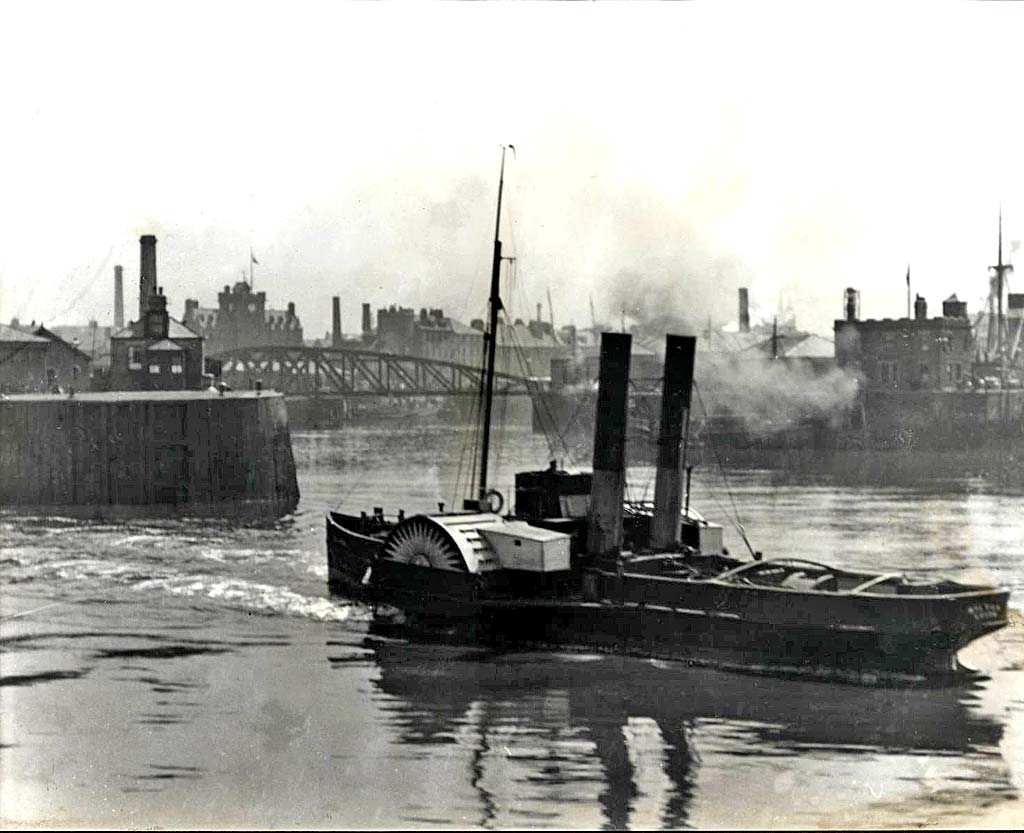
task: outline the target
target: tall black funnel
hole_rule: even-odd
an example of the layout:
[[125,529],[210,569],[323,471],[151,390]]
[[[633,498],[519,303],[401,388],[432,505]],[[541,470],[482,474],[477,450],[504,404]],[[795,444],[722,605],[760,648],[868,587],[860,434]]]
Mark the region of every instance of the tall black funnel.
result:
[[631,335],[622,333],[602,333],[601,344],[598,397],[596,409],[590,518],[588,533],[588,550],[595,555],[617,554],[622,544],[622,519],[625,477],[625,455]]
[[690,407],[696,344],[696,337],[667,335],[659,439],[659,444],[651,535],[652,549],[672,549],[679,541],[683,492],[681,444],[684,438],[686,415]]

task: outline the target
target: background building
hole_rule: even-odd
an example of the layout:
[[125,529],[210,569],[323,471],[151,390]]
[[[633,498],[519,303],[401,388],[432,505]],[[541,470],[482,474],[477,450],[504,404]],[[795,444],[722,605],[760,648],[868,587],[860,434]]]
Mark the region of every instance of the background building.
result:
[[928,318],[926,300],[918,295],[914,307],[914,319],[857,320],[857,295],[851,288],[847,293],[846,319],[834,322],[836,359],[839,366],[860,371],[868,389],[918,390],[956,389],[970,386],[976,346],[965,304],[951,297],[944,305],[943,317]]
[[105,386],[112,390],[176,390],[203,388],[204,356],[203,338],[167,313],[167,300],[156,283],[156,237],[147,235],[140,238],[141,253],[140,288],[140,318],[112,336],[109,375]]
[[[482,366],[484,353],[483,320],[476,319],[467,325],[445,316],[442,309],[421,309],[418,314],[411,308],[392,306],[378,310],[376,335],[372,340],[372,349],[383,352],[414,356],[474,366]],[[538,377],[550,377],[552,359],[566,357],[571,351],[555,334],[550,324],[539,320],[527,322],[517,319],[511,325],[499,319],[497,331],[495,365],[497,372]]]
[[252,292],[250,285],[244,281],[239,281],[232,287],[226,286],[218,295],[217,309],[200,307],[197,300],[187,298],[182,322],[188,328],[206,339],[206,351],[211,354],[243,347],[270,346],[303,346],[303,331],[293,303],[289,302],[285,310],[266,308],[266,292]]
[[0,325],[0,388],[5,392],[51,392],[88,389],[91,385],[90,372],[90,357],[82,351],[42,325],[22,327],[15,318],[9,326]]

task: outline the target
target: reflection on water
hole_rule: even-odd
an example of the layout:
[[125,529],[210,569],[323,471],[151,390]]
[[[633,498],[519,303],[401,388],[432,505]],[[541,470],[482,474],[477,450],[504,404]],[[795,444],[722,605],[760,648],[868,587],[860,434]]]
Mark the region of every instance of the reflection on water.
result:
[[[762,762],[783,759],[799,768],[814,760],[844,758],[867,771],[880,759],[928,756],[930,769],[943,769],[943,760],[998,770],[996,788],[1013,793],[1008,775],[1000,763],[1001,724],[971,707],[978,686],[924,690],[862,689],[740,675],[625,658],[492,653],[487,651],[415,645],[370,639],[366,643],[380,669],[375,696],[399,745],[430,749],[429,760],[460,758],[477,800],[477,825],[497,828],[528,824],[593,824],[589,811],[600,810],[597,823],[613,829],[678,827],[693,823],[693,810],[705,813],[708,784],[717,780],[716,767],[741,784],[743,761],[760,762],[761,780],[779,767]],[[817,786],[835,792],[859,793],[855,781]],[[405,806],[401,818],[411,823],[417,820],[418,806]],[[810,818],[821,809],[812,803],[803,810]],[[712,770],[702,779],[701,770],[710,757]],[[750,820],[758,815],[740,803]],[[807,783],[791,791],[809,793]],[[966,784],[979,779],[960,775]]]
[[[523,827],[812,826],[969,824],[979,809],[1008,805],[1024,790],[1024,628],[1010,628],[982,642],[966,663],[988,673],[959,688],[927,690],[866,689],[757,677],[612,656],[500,653],[464,648],[410,645],[369,635],[371,611],[328,595],[322,513],[329,508],[431,511],[458,492],[468,431],[426,423],[295,434],[302,502],[295,515],[280,522],[241,526],[207,521],[99,522],[0,515],[0,819],[22,824],[100,826]],[[724,522],[727,546],[742,553],[742,542],[730,521],[737,513],[756,547],[768,553],[834,561],[850,567],[938,572],[1007,584],[1017,608],[1024,602],[1024,525],[1015,489],[953,471],[948,481],[852,482],[825,474],[733,470],[724,475],[705,468],[695,472],[694,504],[710,518]],[[551,451],[542,438],[525,431],[504,434],[495,448],[494,481],[508,496],[516,470],[544,467]],[[653,488],[653,468],[636,466],[628,478],[634,498]]]

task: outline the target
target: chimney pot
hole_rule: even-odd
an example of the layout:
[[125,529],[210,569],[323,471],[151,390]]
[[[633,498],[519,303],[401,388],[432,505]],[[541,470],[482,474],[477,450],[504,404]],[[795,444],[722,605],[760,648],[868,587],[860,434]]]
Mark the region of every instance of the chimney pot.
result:
[[845,317],[847,322],[853,322],[858,320],[859,310],[859,293],[855,288],[849,287],[845,290]]

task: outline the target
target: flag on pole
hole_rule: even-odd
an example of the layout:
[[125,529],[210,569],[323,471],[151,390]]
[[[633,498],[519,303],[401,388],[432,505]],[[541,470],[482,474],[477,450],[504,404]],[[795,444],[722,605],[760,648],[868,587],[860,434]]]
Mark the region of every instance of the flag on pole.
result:
[[251,261],[253,265],[254,264],[259,265],[259,262],[255,257],[251,248],[250,250]]
[[910,284],[910,267],[908,263],[908,266],[906,276],[906,283],[909,290]]

